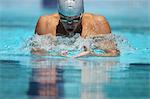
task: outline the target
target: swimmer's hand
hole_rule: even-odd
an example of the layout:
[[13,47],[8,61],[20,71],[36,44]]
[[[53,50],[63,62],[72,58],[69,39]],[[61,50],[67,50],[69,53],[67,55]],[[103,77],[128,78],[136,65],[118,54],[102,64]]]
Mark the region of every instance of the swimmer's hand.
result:
[[83,52],[82,52],[72,57],[73,58],[77,58],[86,56],[90,56],[91,55],[91,51],[85,51]]
[[80,53],[72,57],[73,58],[77,58],[87,56],[91,55],[91,53],[92,51],[85,46],[83,46],[83,52]]
[[105,50],[104,53],[100,54],[96,54],[95,52],[88,50],[80,53],[72,57],[73,58],[78,58],[87,56],[91,56],[104,57],[115,57],[120,55],[120,54],[119,50],[113,49],[115,50]]
[[85,51],[78,54],[72,57],[73,58],[78,58],[86,56],[91,56],[104,57],[115,57],[119,56],[119,53],[121,53],[117,50],[108,50],[103,53],[101,54],[96,54],[95,52],[89,51]]

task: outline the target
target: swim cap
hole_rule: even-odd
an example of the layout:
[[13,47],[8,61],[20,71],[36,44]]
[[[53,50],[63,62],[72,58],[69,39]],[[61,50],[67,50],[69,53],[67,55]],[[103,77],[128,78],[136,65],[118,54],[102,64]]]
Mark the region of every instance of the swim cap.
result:
[[66,16],[78,16],[84,12],[84,7],[83,0],[58,0],[58,12],[63,15]]

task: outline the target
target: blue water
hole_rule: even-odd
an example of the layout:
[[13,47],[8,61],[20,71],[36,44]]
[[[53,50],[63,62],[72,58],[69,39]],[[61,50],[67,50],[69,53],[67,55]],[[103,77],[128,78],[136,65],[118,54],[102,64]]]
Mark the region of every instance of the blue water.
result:
[[[106,16],[110,24],[112,29],[112,33],[120,36],[127,40],[129,44],[125,45],[121,45],[121,55],[118,57],[91,57],[76,59],[72,59],[61,57],[55,57],[35,56],[31,55],[29,51],[26,51],[23,47],[27,40],[32,36],[34,31],[35,25],[39,16],[47,14],[56,12],[56,9],[53,9],[42,6],[40,0],[21,0],[23,1],[15,0],[13,2],[10,0],[0,0],[0,99],[149,99],[150,97],[150,17],[150,13],[148,12],[149,4],[150,4],[148,0],[137,0],[138,2],[131,1],[127,0],[122,1],[114,0],[109,0],[107,1],[103,0],[100,2],[97,0],[87,0],[85,4],[86,11],[104,15]],[[132,45],[129,49],[128,45]]]

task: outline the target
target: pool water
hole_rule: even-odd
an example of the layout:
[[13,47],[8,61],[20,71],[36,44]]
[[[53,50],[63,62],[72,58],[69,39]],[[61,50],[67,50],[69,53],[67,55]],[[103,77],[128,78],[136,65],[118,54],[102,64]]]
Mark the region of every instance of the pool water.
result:
[[[106,16],[111,26],[113,34],[120,36],[127,40],[128,43],[121,43],[124,45],[120,45],[121,53],[120,57],[87,57],[76,59],[72,59],[63,57],[37,56],[31,55],[29,51],[24,48],[24,46],[29,38],[31,38],[33,34],[36,22],[40,15],[46,15],[44,14],[54,13],[57,9],[45,8],[41,5],[40,0],[21,0],[23,1],[15,0],[12,2],[8,0],[0,0],[0,99],[149,99],[150,97],[150,17],[148,10],[150,2],[146,0],[137,0],[137,2],[127,0],[125,1],[112,0],[108,1],[103,0],[100,2],[97,0],[92,1],[88,0],[85,3],[86,12],[87,11]],[[36,5],[32,5],[31,2],[35,4]]]

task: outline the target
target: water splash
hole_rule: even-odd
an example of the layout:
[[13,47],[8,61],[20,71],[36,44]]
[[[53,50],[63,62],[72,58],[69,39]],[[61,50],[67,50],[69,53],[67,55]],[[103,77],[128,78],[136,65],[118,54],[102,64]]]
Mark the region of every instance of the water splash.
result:
[[[70,54],[76,52],[80,52],[84,50],[83,47],[84,46],[85,46],[89,49],[95,52],[100,53],[104,50],[110,48],[108,49],[113,49],[115,44],[116,46],[117,44],[117,50],[118,48],[121,52],[134,51],[134,48],[129,44],[128,40],[123,37],[119,35],[110,34],[97,36],[91,36],[85,39],[80,36],[80,34],[77,34],[72,37],[71,38],[58,36],[59,37],[53,38],[49,35],[35,35],[29,39],[26,43],[25,48],[29,50],[33,49],[43,49],[51,53],[60,53],[60,52],[65,50],[70,52]],[[109,42],[109,44],[107,43],[105,42]]]
[[113,35],[115,40],[116,40],[118,51],[119,49],[122,54],[128,54],[126,53],[130,54],[128,53],[134,53],[136,49],[137,48],[134,48],[128,40],[128,39],[123,36],[119,35]]

